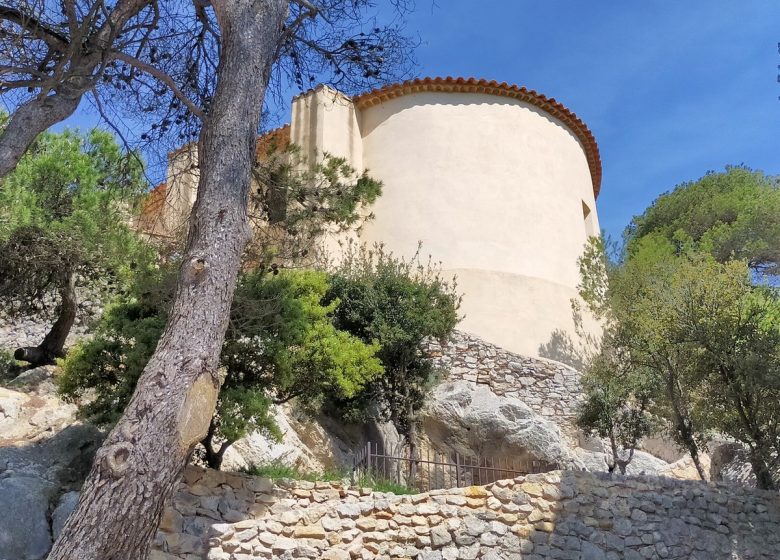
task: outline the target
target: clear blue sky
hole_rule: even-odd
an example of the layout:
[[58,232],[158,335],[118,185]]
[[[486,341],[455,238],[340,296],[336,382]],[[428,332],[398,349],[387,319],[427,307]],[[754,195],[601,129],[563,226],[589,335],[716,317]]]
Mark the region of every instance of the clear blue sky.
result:
[[[599,144],[605,174],[598,206],[602,227],[611,235],[618,235],[633,215],[641,212],[655,197],[681,182],[698,178],[708,170],[721,170],[725,164],[744,164],[771,174],[780,174],[780,69],[780,0],[561,0],[541,2],[526,0],[417,0],[417,9],[409,18],[409,29],[423,40],[417,52],[420,76],[475,76],[523,85],[557,99],[579,115],[589,125]],[[73,123],[87,124],[83,114]]]
[[475,76],[524,85],[557,99],[580,116],[592,130],[600,146],[604,175],[598,207],[602,228],[617,236],[633,215],[640,213],[662,192],[728,164],[743,163],[771,174],[780,174],[780,84],[779,80],[780,0],[561,0],[544,2],[521,0],[437,0],[438,7],[425,0],[417,0],[417,9],[409,24],[424,40],[417,53],[421,75]]

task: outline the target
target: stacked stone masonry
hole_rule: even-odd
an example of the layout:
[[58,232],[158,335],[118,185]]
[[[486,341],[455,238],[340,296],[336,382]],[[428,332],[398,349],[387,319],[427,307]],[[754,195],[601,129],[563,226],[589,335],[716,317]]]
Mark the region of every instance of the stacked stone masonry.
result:
[[496,395],[517,398],[541,415],[559,423],[566,433],[571,431],[576,407],[582,396],[580,373],[567,365],[550,360],[528,357],[515,354],[466,333],[455,331],[448,342],[444,344],[431,340],[426,343],[424,350],[432,359],[436,368],[447,373],[447,379],[451,381],[464,380],[469,382],[487,384]]
[[549,559],[592,560],[707,559],[780,559],[780,497],[773,493],[732,486],[649,477],[635,478],[570,471],[559,471],[502,481],[486,486],[439,490],[417,495],[402,496],[349,487],[342,483],[284,482],[189,467],[171,508],[166,509],[150,560],[247,560],[259,558],[346,560],[395,559],[442,560],[536,560]]

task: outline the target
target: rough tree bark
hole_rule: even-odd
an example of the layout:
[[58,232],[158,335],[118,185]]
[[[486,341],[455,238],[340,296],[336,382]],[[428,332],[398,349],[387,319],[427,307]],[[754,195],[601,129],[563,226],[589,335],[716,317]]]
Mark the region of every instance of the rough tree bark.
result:
[[14,170],[19,161],[27,151],[37,136],[55,124],[64,120],[74,113],[79,104],[84,92],[75,92],[33,97],[14,111],[0,137],[0,180]]
[[668,371],[666,375],[666,383],[667,397],[671,406],[674,423],[674,428],[680,441],[689,453],[699,476],[702,481],[708,481],[699,454],[699,448],[694,438],[694,433],[689,416],[682,401],[678,388],[676,375],[672,371]]
[[64,357],[64,348],[67,337],[75,321],[78,306],[75,285],[75,274],[70,271],[65,282],[59,291],[60,297],[57,319],[39,346],[33,347],[24,347],[16,349],[14,356],[15,360],[25,361],[34,366],[53,364],[56,358]]
[[49,560],[139,560],[147,557],[165,503],[170,497],[195,445],[206,436],[216,403],[220,382],[217,368],[243,248],[250,235],[246,214],[248,189],[255,148],[255,136],[263,98],[287,11],[288,0],[222,0],[213,2],[222,37],[216,94],[199,142],[201,173],[196,203],[192,211],[189,234],[173,307],[165,330],[127,408],[97,454],[77,505],[50,553]]

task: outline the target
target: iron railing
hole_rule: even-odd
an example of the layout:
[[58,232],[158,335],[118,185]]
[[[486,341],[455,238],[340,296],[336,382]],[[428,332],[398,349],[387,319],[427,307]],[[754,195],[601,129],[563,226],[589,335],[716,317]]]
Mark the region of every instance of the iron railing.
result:
[[559,467],[555,464],[539,460],[519,458],[484,457],[464,455],[458,453],[446,454],[427,450],[412,457],[407,446],[399,446],[388,451],[380,448],[377,443],[369,442],[355,453],[352,474],[352,482],[356,484],[362,481],[375,481],[389,482],[424,492],[436,489],[489,484],[498,480],[507,479],[534,473],[548,472]]

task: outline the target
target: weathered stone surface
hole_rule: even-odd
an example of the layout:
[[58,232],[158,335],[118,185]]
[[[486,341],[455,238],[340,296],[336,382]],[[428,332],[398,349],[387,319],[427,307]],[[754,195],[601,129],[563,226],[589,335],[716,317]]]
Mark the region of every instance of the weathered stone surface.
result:
[[[216,560],[262,558],[322,558],[333,560],[404,560],[413,558],[435,560],[521,560],[534,559],[605,560],[666,558],[712,560],[731,560],[732,551],[752,560],[768,560],[780,557],[780,495],[732,486],[682,482],[655,477],[626,477],[568,471],[525,476],[484,487],[455,488],[413,496],[376,495],[363,489],[344,489],[337,483],[316,483],[319,492],[334,491],[333,498],[316,505],[318,522],[310,522],[312,504],[293,498],[302,491],[312,491],[311,483],[287,481],[268,491],[275,501],[256,518],[222,524],[229,512],[250,510],[241,500],[255,501],[261,495],[241,490],[252,486],[250,477],[236,475],[228,482],[224,474],[205,471],[197,475],[184,473],[193,486],[183,485],[173,501],[183,520],[181,533],[171,533],[176,516],[170,516],[159,534],[156,556],[165,560],[193,560],[205,556]],[[195,516],[183,510],[205,511],[216,506],[215,517]],[[222,512],[217,504],[229,502],[231,507]],[[450,498],[462,498],[460,505],[449,504]],[[508,501],[496,499],[495,489]],[[199,496],[190,492],[197,485]]]
[[36,477],[19,476],[0,479],[0,557],[4,560],[37,560],[45,557],[52,544],[50,528],[47,517],[50,499],[56,491],[55,485]]
[[467,455],[476,455],[475,449],[488,456],[511,457],[517,460],[540,460],[555,464],[568,465],[573,462],[574,457],[563,437],[559,426],[535,413],[530,407],[516,398],[496,395],[486,385],[477,385],[464,381],[442,383],[434,388],[421,414],[425,435],[436,449]]
[[58,504],[51,517],[52,523],[52,536],[53,540],[56,540],[69,515],[74,511],[78,501],[79,496],[79,492],[73,491],[61,496]]

